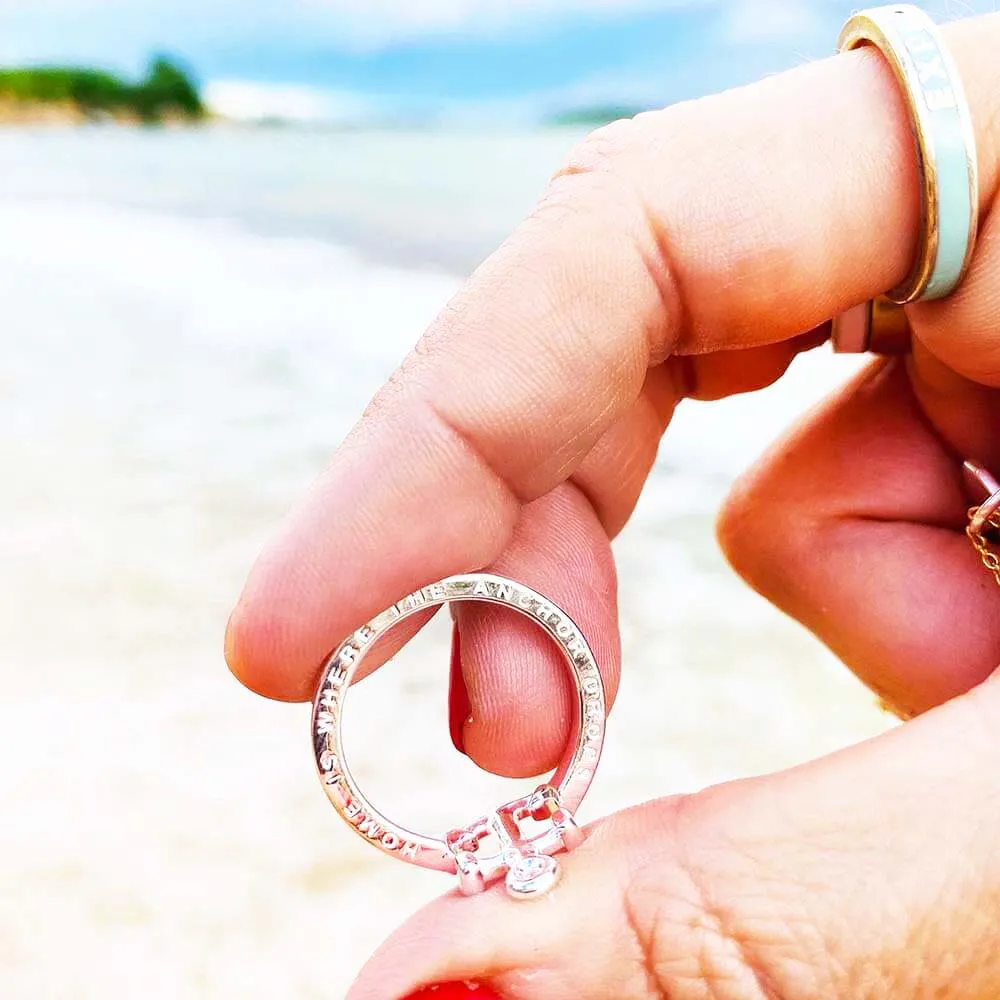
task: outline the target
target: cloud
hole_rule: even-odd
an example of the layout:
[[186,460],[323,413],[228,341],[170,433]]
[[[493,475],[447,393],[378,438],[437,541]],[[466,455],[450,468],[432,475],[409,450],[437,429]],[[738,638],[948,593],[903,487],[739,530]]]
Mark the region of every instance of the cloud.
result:
[[362,121],[371,116],[375,110],[373,104],[360,95],[301,85],[263,84],[234,80],[218,80],[206,85],[204,93],[205,101],[212,111],[234,121],[257,122],[278,119],[309,123]]
[[[724,29],[721,39],[723,43],[746,47],[792,43],[801,48],[811,47],[810,55],[832,54],[841,25],[852,12],[865,4],[852,3],[847,0],[727,0],[722,6]],[[938,23],[997,10],[998,0],[923,0],[919,5]]]
[[726,15],[726,32],[728,41],[738,44],[751,44],[809,38],[828,28],[835,6],[841,14],[843,5],[805,0],[732,0]]

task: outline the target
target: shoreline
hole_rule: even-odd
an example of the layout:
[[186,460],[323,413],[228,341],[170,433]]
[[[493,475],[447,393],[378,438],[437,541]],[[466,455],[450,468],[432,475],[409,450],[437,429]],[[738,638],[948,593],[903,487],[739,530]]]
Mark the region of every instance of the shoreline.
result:
[[11,126],[36,126],[81,127],[99,125],[108,125],[132,128],[162,127],[179,128],[201,127],[207,125],[228,124],[228,120],[211,114],[199,119],[193,119],[180,115],[165,115],[153,122],[145,121],[136,114],[122,112],[94,114],[71,102],[37,102],[0,99],[0,128]]
[[9,100],[0,100],[0,126],[7,125],[75,125],[86,124],[93,119],[84,113],[79,106],[66,102],[25,102]]
[[[482,129],[463,123],[415,118],[409,120],[389,117],[354,121],[322,120],[270,117],[231,117],[209,110],[195,118],[176,113],[166,113],[151,121],[127,110],[94,112],[72,102],[49,102],[25,101],[0,97],[0,127],[88,127],[108,125],[129,128],[162,127],[180,129],[195,129],[207,126],[281,131],[286,130],[350,133],[367,132],[454,132],[475,133]],[[608,123],[604,118],[566,115],[542,118],[537,121],[506,123],[512,131],[560,131],[573,132],[583,128],[595,128]]]

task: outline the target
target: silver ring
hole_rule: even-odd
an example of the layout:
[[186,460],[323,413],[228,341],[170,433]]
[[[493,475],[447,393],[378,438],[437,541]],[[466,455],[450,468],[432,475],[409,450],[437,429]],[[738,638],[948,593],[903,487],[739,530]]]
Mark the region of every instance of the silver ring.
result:
[[[541,895],[556,883],[560,869],[552,854],[576,847],[584,838],[573,817],[590,787],[602,753],[606,724],[606,697],[600,670],[588,642],[572,619],[545,597],[516,582],[486,574],[455,576],[417,591],[386,610],[347,639],[327,660],[315,699],[312,721],[313,744],[317,767],[327,795],[340,816],[356,834],[386,854],[418,866],[456,874],[463,894],[482,892],[494,879],[505,873],[508,892],[518,899]],[[572,743],[552,780],[529,795],[499,807],[492,813],[440,837],[419,835],[389,820],[363,795],[349,769],[343,749],[342,720],[348,691],[355,673],[373,644],[399,622],[423,609],[458,601],[480,601],[506,606],[526,616],[545,630],[561,649],[576,687],[576,718]]]

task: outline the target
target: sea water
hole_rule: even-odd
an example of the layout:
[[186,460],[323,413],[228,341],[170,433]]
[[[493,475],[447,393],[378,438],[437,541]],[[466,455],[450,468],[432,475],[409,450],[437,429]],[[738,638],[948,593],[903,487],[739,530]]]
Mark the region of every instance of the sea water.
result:
[[[260,129],[153,132],[101,129],[0,132],[0,728],[0,993],[5,998],[336,998],[387,931],[450,884],[447,878],[394,863],[349,834],[327,803],[312,767],[308,707],[270,704],[244,690],[227,672],[221,655],[224,622],[256,553],[325,462],[369,398],[468,273],[529,209],[578,134],[564,129],[521,133],[357,133]],[[625,680],[609,727],[606,758],[580,816],[585,822],[645,799],[795,764],[887,728],[870,695],[811,637],[745,588],[726,567],[713,541],[713,516],[730,483],[780,431],[857,367],[822,350],[801,359],[777,387],[747,398],[681,407],[633,521],[615,545],[621,585]],[[484,809],[531,785],[487,777],[451,749],[446,731],[447,626],[438,620],[391,665],[352,694],[350,745],[359,779],[391,816],[428,830],[469,819],[428,796],[428,789],[463,789],[454,800]],[[377,749],[364,739],[377,726]]]

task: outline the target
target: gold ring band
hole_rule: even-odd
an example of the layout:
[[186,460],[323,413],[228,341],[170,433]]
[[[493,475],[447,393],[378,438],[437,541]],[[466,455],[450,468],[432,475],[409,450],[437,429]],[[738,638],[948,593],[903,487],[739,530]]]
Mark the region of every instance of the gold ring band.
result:
[[921,9],[906,4],[858,12],[844,24],[837,46],[842,53],[866,45],[875,46],[891,68],[906,106],[915,143],[921,187],[921,225],[917,257],[907,277],[884,296],[898,304],[943,297],[953,290],[967,270],[974,250],[978,219],[976,141],[961,79],[945,44],[932,20]]
[[837,42],[840,52],[868,45],[877,49],[893,73],[907,109],[915,150],[921,188],[920,232],[916,258],[904,281],[872,302],[860,304],[833,320],[832,340],[837,353],[871,352],[896,355],[907,350],[911,341],[909,326],[901,305],[944,298],[960,284],[973,256],[978,222],[978,186],[975,134],[960,75],[933,21],[917,6],[898,4],[857,12],[846,23]]
[[899,355],[909,353],[912,343],[912,330],[904,307],[884,297],[879,297],[849,309],[834,321],[832,331],[832,344],[835,353],[851,354],[860,353],[871,353],[883,355]]

